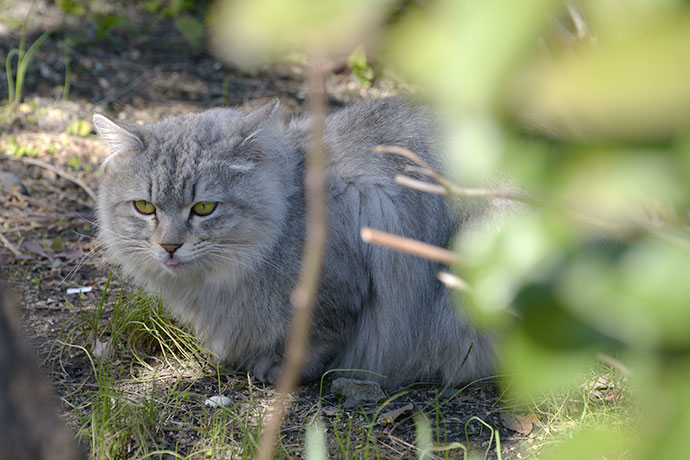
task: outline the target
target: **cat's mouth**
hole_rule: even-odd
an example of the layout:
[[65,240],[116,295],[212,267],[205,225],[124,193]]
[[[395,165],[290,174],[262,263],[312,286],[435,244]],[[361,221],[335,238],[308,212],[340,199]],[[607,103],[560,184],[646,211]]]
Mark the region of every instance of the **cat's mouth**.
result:
[[167,259],[166,264],[166,265],[171,266],[177,266],[183,263],[177,258],[173,255],[172,255]]

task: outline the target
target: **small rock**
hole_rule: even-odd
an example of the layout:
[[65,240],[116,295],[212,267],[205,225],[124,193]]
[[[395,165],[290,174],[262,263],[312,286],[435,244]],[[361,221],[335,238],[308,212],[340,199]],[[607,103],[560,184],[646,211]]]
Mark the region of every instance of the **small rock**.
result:
[[14,174],[4,171],[0,171],[0,191],[3,194],[7,194],[11,192],[18,192],[22,194],[27,195],[28,194],[27,190],[23,184]]
[[231,402],[231,399],[225,396],[216,395],[209,398],[205,400],[204,404],[207,406],[214,408],[217,407],[223,407],[227,405]]
[[93,356],[104,359],[109,359],[112,354],[114,350],[113,344],[110,340],[102,341],[96,339],[92,349]]
[[333,394],[347,398],[344,404],[345,407],[354,407],[357,403],[364,402],[377,402],[386,397],[379,384],[375,382],[348,378],[339,378],[334,380],[331,386],[331,391]]

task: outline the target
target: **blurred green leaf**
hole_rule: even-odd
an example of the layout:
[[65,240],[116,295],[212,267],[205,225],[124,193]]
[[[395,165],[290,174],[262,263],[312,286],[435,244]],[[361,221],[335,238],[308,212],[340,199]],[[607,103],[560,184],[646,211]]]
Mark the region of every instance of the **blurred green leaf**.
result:
[[614,262],[600,255],[590,253],[578,254],[564,276],[559,288],[563,301],[575,313],[586,321],[610,335],[628,343],[632,347],[688,348],[690,344],[690,307],[690,284],[688,274],[690,263],[690,251],[687,241],[678,243],[654,236],[648,236],[631,246]]
[[552,349],[536,341],[521,329],[516,329],[502,341],[499,362],[499,369],[502,375],[507,379],[510,396],[518,401],[526,402],[549,392],[561,391],[579,384],[587,371],[594,364],[595,352],[594,348],[564,348]]
[[255,66],[267,59],[275,59],[296,51],[302,51],[322,57],[335,56],[349,51],[366,37],[375,25],[381,24],[393,0],[294,0],[290,2],[279,0],[224,0],[216,3],[216,10],[210,15],[214,48],[218,54],[242,65]]
[[511,108],[533,129],[581,140],[603,139],[640,140],[666,137],[686,128],[690,125],[690,88],[687,77],[690,72],[690,14],[685,12],[669,17],[655,15],[643,23],[635,23],[636,27],[623,30],[611,37],[604,37],[595,44],[580,47],[577,52],[563,53],[555,59],[542,60],[529,67],[517,78],[511,94]]
[[563,149],[565,158],[557,174],[558,184],[553,193],[554,202],[559,206],[571,208],[607,223],[611,228],[617,227],[624,231],[636,227],[646,207],[652,200],[672,205],[684,202],[687,191],[687,181],[690,177],[674,162],[673,156],[661,149],[621,148],[602,148],[584,147]]
[[505,228],[500,231],[488,231],[481,224],[477,230],[469,229],[461,238],[456,247],[468,261],[468,266],[460,271],[460,276],[472,286],[472,290],[464,295],[466,305],[462,306],[469,310],[470,315],[481,322],[486,321],[499,320],[505,317],[521,287],[526,283],[548,278],[564,257],[566,245],[571,237],[566,222],[543,215],[529,215],[513,219],[505,224]]
[[500,86],[525,52],[534,47],[534,42],[561,2],[553,0],[539,0],[507,1],[495,0],[474,1],[441,0],[403,21],[387,38],[387,50],[392,63],[428,91],[441,106],[452,107],[456,110],[485,111],[493,106]]
[[[581,430],[559,444],[544,456],[543,460],[589,460],[612,459],[635,458],[640,439],[632,433],[622,433],[610,428],[598,428]],[[656,457],[660,458],[674,458],[672,457]]]

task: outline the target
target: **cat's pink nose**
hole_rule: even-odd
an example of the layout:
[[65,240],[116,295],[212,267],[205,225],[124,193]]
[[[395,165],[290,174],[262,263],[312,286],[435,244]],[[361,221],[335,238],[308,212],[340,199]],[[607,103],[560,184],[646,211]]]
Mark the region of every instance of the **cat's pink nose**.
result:
[[181,245],[182,244],[159,244],[162,248],[170,254],[172,255]]

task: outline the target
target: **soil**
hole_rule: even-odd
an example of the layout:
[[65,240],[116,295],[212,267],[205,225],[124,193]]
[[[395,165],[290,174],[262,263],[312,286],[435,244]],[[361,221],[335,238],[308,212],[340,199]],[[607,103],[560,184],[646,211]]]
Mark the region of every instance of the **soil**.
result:
[[[11,173],[23,183],[29,193],[5,190],[0,198],[0,231],[5,240],[0,247],[0,277],[21,295],[25,329],[61,401],[74,401],[81,390],[93,384],[93,369],[85,354],[76,348],[65,352],[64,341],[83,313],[94,310],[104,290],[111,267],[96,250],[93,199],[77,181],[96,191],[98,184],[98,166],[107,154],[88,124],[82,133],[78,128],[96,112],[133,123],[146,123],[176,114],[228,105],[255,107],[277,96],[287,114],[304,108],[305,88],[300,67],[295,64],[278,65],[251,76],[215,59],[205,48],[189,43],[168,19],[134,16],[100,37],[92,20],[66,17],[52,3],[36,2],[28,31],[27,44],[33,43],[47,28],[58,26],[39,49],[26,75],[23,101],[15,114],[0,121],[0,171]],[[504,458],[519,458],[517,442],[525,438],[503,426],[496,386],[490,382],[474,384],[450,398],[448,390],[441,396],[449,401],[443,408],[445,442],[465,442],[466,421],[477,416],[500,431]],[[365,98],[395,92],[395,85],[388,81],[378,81],[367,89],[345,68],[330,74],[327,83],[328,101],[332,108]],[[416,458],[414,424],[409,411],[391,423],[378,425],[374,428],[385,458]],[[304,417],[315,407],[320,389],[317,383],[302,387],[296,396],[283,431],[285,445],[301,446]],[[20,44],[21,30],[10,27],[10,18],[21,21],[30,2],[18,1],[0,8],[0,55],[5,56]],[[268,402],[273,388],[256,384],[248,390],[246,374],[226,373],[222,383],[225,394],[238,401],[252,393]],[[412,403],[416,409],[432,410],[441,387],[419,385],[408,389],[408,393],[395,400],[386,410],[400,408]],[[187,452],[194,439],[194,431],[181,429],[168,431],[154,447]],[[358,414],[344,407],[328,390],[322,400],[322,411],[327,424],[337,416]],[[479,449],[489,445],[490,431],[475,421],[466,427],[472,444]],[[197,377],[189,385],[197,395],[217,395],[219,381],[212,377]],[[69,43],[69,92],[63,101],[66,68],[65,45]],[[132,288],[115,274],[109,289]],[[91,293],[69,295],[67,288],[92,287]],[[0,94],[7,95],[7,81],[0,80]],[[69,339],[86,346],[86,338],[76,336]],[[71,421],[71,409],[63,405],[64,416]],[[113,299],[106,301],[105,315],[112,306]],[[19,149],[30,156],[18,157]]]

